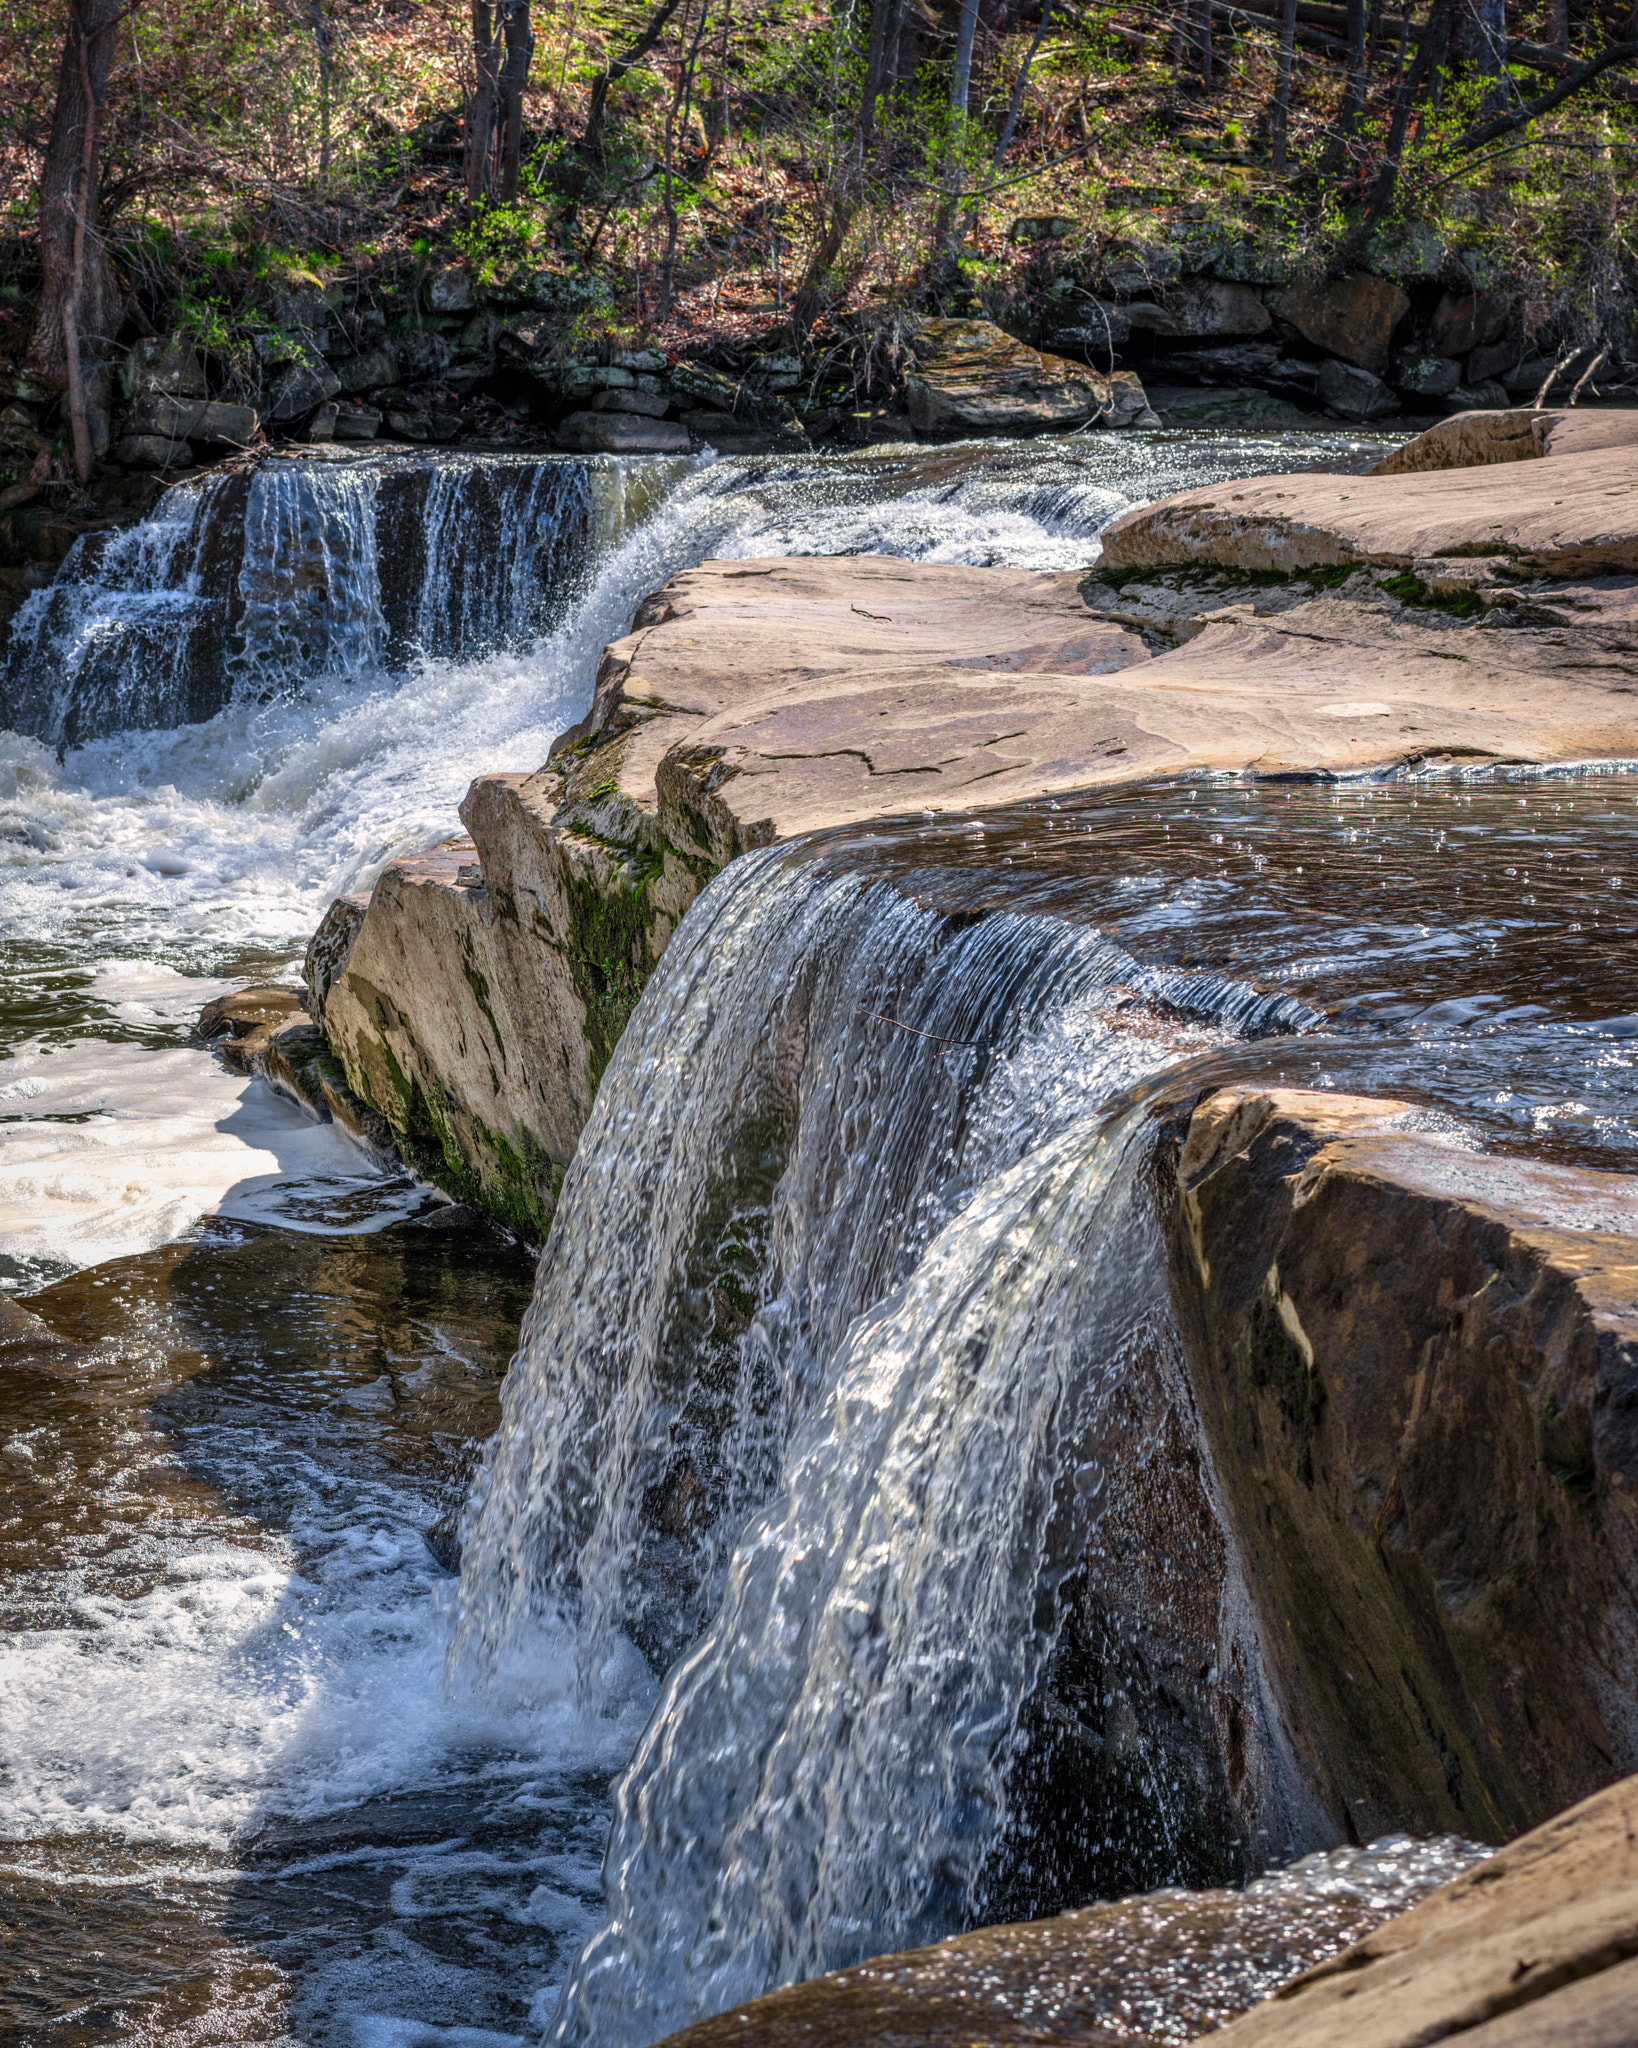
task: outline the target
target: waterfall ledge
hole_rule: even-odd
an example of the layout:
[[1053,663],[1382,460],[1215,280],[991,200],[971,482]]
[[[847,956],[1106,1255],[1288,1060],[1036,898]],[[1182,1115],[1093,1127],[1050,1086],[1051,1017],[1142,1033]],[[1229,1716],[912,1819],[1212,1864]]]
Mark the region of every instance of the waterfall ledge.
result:
[[461,806],[468,836],[387,868],[367,905],[342,900],[315,941],[308,975],[313,1004],[354,1089],[390,1123],[419,1167],[539,1242],[604,1064],[674,927],[711,874],[744,850],[819,829],[914,813],[990,808],[1168,772],[1336,777],[1444,763],[1552,763],[1638,754],[1631,575],[1638,517],[1620,416],[1554,427],[1545,459],[1507,463],[1506,519],[1473,475],[1293,476],[1170,498],[1116,523],[1101,568],[1083,577],[862,556],[707,562],[675,577],[641,607],[632,632],[606,649],[590,714],[559,740],[545,768],[480,777]]

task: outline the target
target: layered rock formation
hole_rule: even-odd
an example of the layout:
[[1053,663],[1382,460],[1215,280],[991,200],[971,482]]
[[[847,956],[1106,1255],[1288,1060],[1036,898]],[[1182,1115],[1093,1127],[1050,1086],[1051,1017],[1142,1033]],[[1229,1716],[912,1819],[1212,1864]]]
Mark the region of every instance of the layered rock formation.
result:
[[[1638,745],[1632,578],[1605,573],[1638,556],[1630,416],[1511,415],[1442,427],[1405,452],[1421,466],[1474,450],[1510,461],[1505,494],[1485,468],[1371,477],[1289,476],[1185,494],[1117,521],[1097,573],[1040,575],[863,557],[706,563],[671,580],[603,659],[592,710],[541,769],[479,778],[461,809],[468,836],[387,868],[367,908],[347,901],[331,913],[308,966],[312,1003],[353,1089],[389,1122],[421,1166],[538,1239],[608,1054],[674,926],[708,878],[743,849],[818,829],[910,812],[975,808],[1188,769],[1342,773],[1430,759],[1554,761],[1629,755]],[[1547,459],[1513,465],[1521,434]]]
[[[1037,1857],[1056,1855],[1104,1800],[1133,1805],[1121,1761],[1139,1727],[1151,1760],[1165,1749],[1173,1785],[1213,1787],[1220,1817],[1248,1843],[1277,1838],[1281,1807],[1306,1802],[1309,1837],[1366,1841],[1398,1830],[1500,1841],[1534,1825],[1539,1832],[1241,2020],[1229,2040],[1410,2046],[1518,2009],[1519,2043],[1576,2038],[1583,1999],[1604,2025],[1627,1993],[1622,1959],[1638,1954],[1632,1822],[1638,1756],[1638,1199],[1627,1180],[1477,1155],[1418,1129],[1408,1104],[1236,1087],[1213,1095],[1174,1127],[1162,1201],[1184,1369],[1133,1372],[1107,1504],[1085,1563],[1082,1598],[1034,1719],[1034,1745],[1047,1774]],[[797,2040],[949,2044],[1178,2039],[1180,2017],[1210,2027],[1302,1965],[1300,1908],[1263,1925],[1257,1896],[1209,1891],[1096,1907],[1023,1926],[1000,1926],[773,1994],[675,2038],[693,2048]],[[1153,2037],[1130,2007],[1131,1971],[1161,1985]]]

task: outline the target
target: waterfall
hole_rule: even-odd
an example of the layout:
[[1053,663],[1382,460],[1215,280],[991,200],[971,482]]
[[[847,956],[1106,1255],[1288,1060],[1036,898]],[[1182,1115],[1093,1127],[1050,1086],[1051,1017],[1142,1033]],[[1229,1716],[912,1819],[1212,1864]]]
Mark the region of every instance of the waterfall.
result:
[[261,698],[308,687],[327,676],[399,671],[423,655],[470,659],[491,650],[526,647],[558,623],[578,588],[600,520],[599,499],[624,488],[589,462],[568,458],[378,457],[354,462],[279,460],[173,487],[150,518],[126,530],[81,537],[48,588],[29,597],[13,623],[0,690],[0,723],[63,750],[125,729],[165,730],[210,719],[235,697]]
[[1144,969],[1091,928],[1044,916],[939,914],[897,884],[826,859],[822,849],[774,848],[732,864],[675,935],[610,1065],[565,1187],[489,1456],[468,1513],[452,1669],[522,1697],[572,1649],[587,1705],[618,1708],[649,1667],[675,1666],[621,1788],[604,1876],[611,1915],[564,1992],[558,2039],[636,2045],[777,1983],[959,1926],[1006,1819],[1005,1783],[1021,1709],[1055,1641],[1057,1582],[1084,1554],[1101,1482],[1095,1446],[1099,1403],[1136,1348],[1171,1343],[1144,1165],[1151,1153],[1144,1083],[1214,1041],[1307,1021],[1232,984]]

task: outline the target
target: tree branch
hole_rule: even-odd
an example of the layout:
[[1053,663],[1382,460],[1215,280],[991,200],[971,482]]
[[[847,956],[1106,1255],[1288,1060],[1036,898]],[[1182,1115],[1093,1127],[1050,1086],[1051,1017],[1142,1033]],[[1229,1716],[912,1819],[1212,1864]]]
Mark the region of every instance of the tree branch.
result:
[[1610,46],[1597,56],[1571,71],[1557,87],[1533,101],[1479,124],[1460,137],[1454,147],[1464,150],[1475,149],[1554,110],[1583,86],[1612,66],[1638,59],[1638,41],[1628,41]]

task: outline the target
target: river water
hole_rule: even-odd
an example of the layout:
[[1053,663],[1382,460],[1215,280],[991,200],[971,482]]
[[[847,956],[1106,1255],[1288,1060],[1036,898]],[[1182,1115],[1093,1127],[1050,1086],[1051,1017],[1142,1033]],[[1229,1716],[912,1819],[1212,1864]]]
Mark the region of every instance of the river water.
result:
[[[21,2041],[295,2041],[395,2048],[561,2038],[637,2044],[766,1985],[965,1925],[996,1891],[1007,1772],[969,1699],[1014,1718],[1051,1635],[1014,1629],[1040,1503],[977,1490],[1012,1383],[1038,1370],[1022,1298],[1117,1362],[1154,1303],[1134,1285],[1121,1316],[1061,1266],[1066,1233],[1120,1247],[1147,1104],[1182,1074],[1252,1074],[1408,1093],[1429,1126],[1588,1164],[1627,1165],[1633,1136],[1632,785],[1621,775],[1323,788],[1191,784],[987,821],[874,830],[744,862],[710,891],[673,947],[605,1083],[508,1395],[508,1450],[480,1468],[534,1262],[188,1042],[199,1002],[248,976],[284,975],[331,896],[447,834],[472,773],[533,766],[586,704],[598,651],[669,572],[703,556],[880,550],[926,559],[1073,568],[1124,505],[1211,477],[1375,459],[1366,436],[1148,438],[699,466],[581,464],[501,478],[448,465],[420,489],[422,553],[390,544],[406,486],[350,470],[228,506],[203,569],[198,515],[81,568],[20,624],[37,653],[7,683],[23,731],[0,736],[0,1278],[47,1326],[0,1346],[0,1542],[8,1552],[0,1691],[1,2026]],[[847,1526],[919,1461],[977,1521],[963,1544],[892,1565],[899,1610],[879,1697],[942,1611],[986,1616],[973,1657],[945,1664],[939,1779],[905,1805],[918,1735],[881,1718],[843,1753],[823,1725],[868,1533]],[[785,1759],[826,1828],[768,1827],[767,1776],[708,1769],[709,1729],[749,1680],[759,1706],[741,1758]],[[1457,1846],[1384,1860],[1356,1913],[1325,1916],[1300,1964],[1462,1865]],[[154,599],[220,604],[233,659],[211,674],[155,656]],[[832,1560],[802,1595],[831,1649],[800,1669],[779,1663],[779,1559],[801,1548]],[[265,589],[288,556],[348,626],[292,641]],[[984,1406],[928,1400],[999,1287]],[[462,503],[509,535],[503,574],[461,580]],[[867,1454],[833,1418],[863,1399],[891,1422]],[[1175,1878],[1162,1860],[1108,1866],[1106,1892]],[[1181,2038],[1161,1972],[1151,2038]],[[1001,1272],[1024,1218],[1044,1249]],[[754,1051],[790,1040],[802,990],[797,1068]]]

